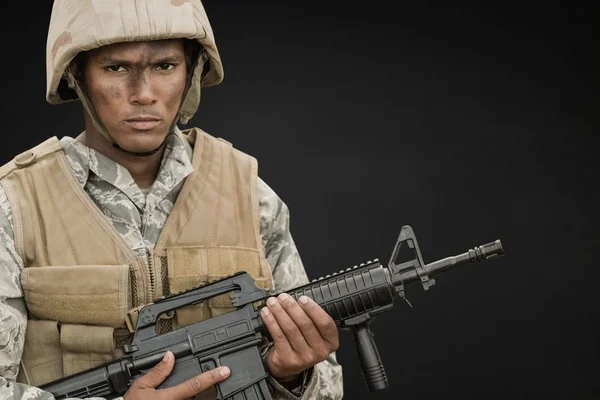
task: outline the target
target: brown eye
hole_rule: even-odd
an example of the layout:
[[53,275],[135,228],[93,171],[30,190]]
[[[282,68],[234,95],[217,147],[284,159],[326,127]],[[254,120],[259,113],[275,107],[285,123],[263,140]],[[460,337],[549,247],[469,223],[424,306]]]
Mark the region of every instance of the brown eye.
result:
[[125,70],[122,66],[118,65],[111,65],[113,66],[108,66],[107,69],[112,72],[121,72]]
[[174,68],[174,65],[169,63],[163,63],[158,65],[158,69],[161,70],[165,71]]

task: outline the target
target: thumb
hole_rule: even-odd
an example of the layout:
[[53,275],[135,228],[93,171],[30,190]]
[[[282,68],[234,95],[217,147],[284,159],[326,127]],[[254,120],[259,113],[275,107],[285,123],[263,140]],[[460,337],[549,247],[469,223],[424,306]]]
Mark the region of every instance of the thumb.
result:
[[139,378],[135,381],[135,385],[142,389],[149,388],[153,388],[157,387],[161,383],[168,377],[172,370],[174,365],[174,357],[171,351],[167,351],[164,356],[162,360],[143,376]]

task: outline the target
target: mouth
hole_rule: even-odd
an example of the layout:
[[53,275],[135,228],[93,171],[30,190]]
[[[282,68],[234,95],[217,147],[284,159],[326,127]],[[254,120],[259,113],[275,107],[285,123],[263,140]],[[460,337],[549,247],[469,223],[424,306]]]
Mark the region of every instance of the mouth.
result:
[[137,116],[137,117],[126,119],[125,122],[135,130],[150,130],[155,128],[161,123],[161,119],[151,116]]

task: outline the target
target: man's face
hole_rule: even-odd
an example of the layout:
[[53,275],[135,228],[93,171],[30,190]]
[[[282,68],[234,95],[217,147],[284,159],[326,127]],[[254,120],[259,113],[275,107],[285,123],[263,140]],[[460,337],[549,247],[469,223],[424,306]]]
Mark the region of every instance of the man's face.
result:
[[93,105],[100,120],[113,139],[123,148],[131,151],[140,152],[153,150],[162,143],[179,109],[186,81],[186,56],[182,40],[163,40],[157,41],[121,43],[104,46],[88,53],[83,73],[84,89]]

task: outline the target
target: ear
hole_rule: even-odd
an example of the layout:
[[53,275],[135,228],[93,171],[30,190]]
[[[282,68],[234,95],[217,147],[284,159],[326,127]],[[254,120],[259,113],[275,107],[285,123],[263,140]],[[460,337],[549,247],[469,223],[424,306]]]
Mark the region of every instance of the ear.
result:
[[87,59],[86,52],[79,52],[73,59],[70,63],[68,67],[74,77],[78,80],[80,84],[84,84],[84,72],[86,64]]
[[200,53],[201,47],[200,43],[195,40],[191,39],[184,39],[183,43],[184,47],[186,66],[188,74],[191,73],[195,65],[195,63]]

